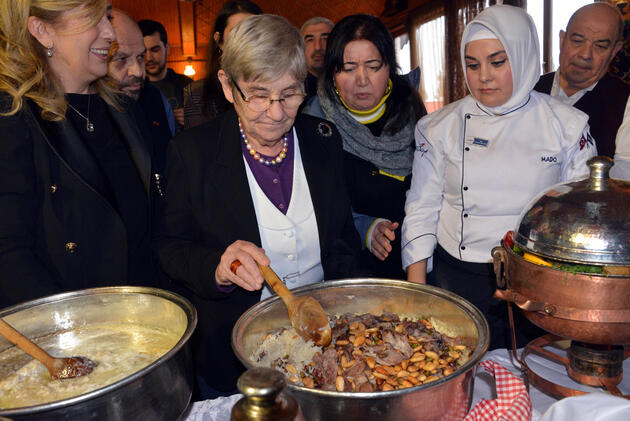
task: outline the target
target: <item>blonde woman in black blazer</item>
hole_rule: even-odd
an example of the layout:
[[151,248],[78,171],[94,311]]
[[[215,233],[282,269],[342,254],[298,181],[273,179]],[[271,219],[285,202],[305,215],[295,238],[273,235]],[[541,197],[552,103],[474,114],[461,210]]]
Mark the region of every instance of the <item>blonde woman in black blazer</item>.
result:
[[92,287],[127,284],[156,285],[159,272],[151,252],[151,204],[156,190],[151,178],[152,146],[144,136],[148,130],[137,125],[142,119],[101,77],[107,73],[107,51],[115,35],[109,20],[109,5],[105,0],[91,1],[77,7],[76,1],[58,0],[52,8],[50,2],[35,0],[29,2],[0,2],[0,16],[6,17],[0,24],[0,91],[0,308],[55,293]]

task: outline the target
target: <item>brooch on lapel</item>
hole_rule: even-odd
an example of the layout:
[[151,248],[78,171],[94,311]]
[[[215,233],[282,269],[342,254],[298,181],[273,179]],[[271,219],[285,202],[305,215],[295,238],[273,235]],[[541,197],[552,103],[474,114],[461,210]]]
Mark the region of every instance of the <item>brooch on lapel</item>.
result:
[[320,136],[324,137],[328,137],[332,136],[333,130],[329,123],[324,122],[320,122],[317,127],[317,132]]

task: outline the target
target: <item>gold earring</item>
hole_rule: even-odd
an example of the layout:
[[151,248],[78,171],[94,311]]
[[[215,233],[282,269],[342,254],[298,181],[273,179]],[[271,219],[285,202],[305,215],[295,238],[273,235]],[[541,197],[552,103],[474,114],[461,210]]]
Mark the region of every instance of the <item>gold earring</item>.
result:
[[393,84],[391,80],[391,77],[388,81],[388,83],[385,93],[385,95],[389,94],[391,92]]

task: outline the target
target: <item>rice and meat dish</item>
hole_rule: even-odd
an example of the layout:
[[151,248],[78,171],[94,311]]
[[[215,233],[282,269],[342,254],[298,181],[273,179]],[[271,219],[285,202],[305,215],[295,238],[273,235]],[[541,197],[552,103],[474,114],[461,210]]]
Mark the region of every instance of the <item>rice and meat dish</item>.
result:
[[439,332],[435,327],[439,322],[430,319],[408,320],[391,313],[384,313],[380,317],[369,314],[354,315],[346,314],[329,318],[332,330],[332,343],[324,348],[315,346],[311,341],[305,341],[291,328],[267,334],[261,345],[250,358],[258,366],[272,367],[284,372],[291,383],[299,386],[341,392],[370,392],[394,390],[428,383],[451,374],[469,358],[472,350],[451,337]]

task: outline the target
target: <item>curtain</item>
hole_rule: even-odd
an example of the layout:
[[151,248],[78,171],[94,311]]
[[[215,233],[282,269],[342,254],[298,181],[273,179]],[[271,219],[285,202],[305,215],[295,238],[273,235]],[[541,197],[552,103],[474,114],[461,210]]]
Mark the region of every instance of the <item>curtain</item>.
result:
[[486,7],[495,4],[497,0],[446,0],[445,5],[446,27],[446,63],[448,63],[447,80],[448,103],[453,102],[466,96],[468,93],[465,81],[464,72],[461,65],[460,48],[460,43],[465,26],[469,22]]
[[[614,3],[620,11],[622,13],[625,23],[623,35],[623,41],[624,45],[616,57],[612,61],[609,71],[614,75],[620,78],[630,85],[630,1],[626,0],[616,0]],[[611,0],[608,0],[609,3],[613,3]]]
[[430,113],[442,107],[445,101],[444,89],[445,77],[445,44],[444,40],[445,28],[445,19],[443,15],[423,23],[417,27],[415,34],[417,39],[419,64],[422,71],[420,90],[426,109]]

